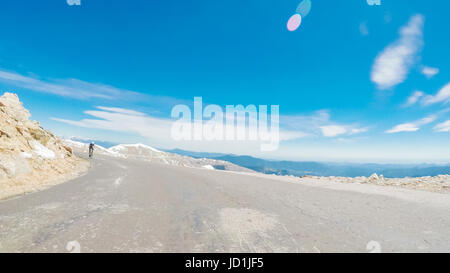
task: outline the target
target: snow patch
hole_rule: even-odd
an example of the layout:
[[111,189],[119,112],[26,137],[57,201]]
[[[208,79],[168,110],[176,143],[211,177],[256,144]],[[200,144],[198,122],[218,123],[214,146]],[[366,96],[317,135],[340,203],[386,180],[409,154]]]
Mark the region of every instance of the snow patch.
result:
[[136,143],[138,144],[122,144],[114,146],[110,148],[109,149],[109,150],[114,151],[123,151],[124,149],[131,148],[141,148],[150,150],[156,152],[162,152],[152,147],[141,143]]
[[31,153],[23,152],[19,155],[23,158],[28,159],[29,159],[33,157]]
[[34,150],[32,151],[40,157],[47,159],[54,159],[55,157],[55,153],[51,150],[46,147],[40,143],[36,141],[33,144],[33,145]]
[[71,146],[72,147],[83,148],[87,145],[86,144],[81,142],[75,141],[68,139],[64,139],[63,142],[67,145]]

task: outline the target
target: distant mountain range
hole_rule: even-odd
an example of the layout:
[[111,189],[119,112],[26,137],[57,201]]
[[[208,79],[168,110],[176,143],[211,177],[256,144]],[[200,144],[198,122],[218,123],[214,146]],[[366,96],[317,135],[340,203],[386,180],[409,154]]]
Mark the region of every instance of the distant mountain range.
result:
[[413,177],[432,176],[450,174],[450,165],[420,164],[367,164],[345,163],[298,162],[294,161],[282,161],[266,160],[249,156],[241,156],[229,154],[211,153],[194,152],[177,149],[167,151],[169,152],[196,158],[207,158],[226,161],[258,172],[269,174],[286,175],[303,176],[307,175],[316,176],[334,176],[353,177],[364,176],[368,177],[374,173],[382,174],[386,177],[392,178]]
[[[450,174],[450,165],[426,164],[374,164],[370,163],[366,164],[348,163],[328,163],[309,161],[284,161],[268,160],[257,158],[250,156],[242,156],[230,154],[199,152],[189,151],[177,149],[163,151],[184,156],[188,156],[194,158],[205,158],[230,162],[234,164],[248,169],[267,174],[303,176],[307,175],[316,176],[332,176],[353,177],[364,176],[368,177],[374,173],[381,174],[388,178],[418,177],[442,175]],[[104,141],[75,138],[70,139],[76,141],[85,143],[94,142],[98,145],[109,148],[118,144]]]

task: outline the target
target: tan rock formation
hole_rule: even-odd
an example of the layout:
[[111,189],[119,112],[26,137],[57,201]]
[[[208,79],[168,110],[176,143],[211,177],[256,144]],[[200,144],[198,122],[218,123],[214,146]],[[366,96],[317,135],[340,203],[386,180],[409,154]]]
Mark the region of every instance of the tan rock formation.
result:
[[22,105],[17,95],[10,93],[5,93],[0,99],[0,199],[27,192],[37,190],[62,181],[66,179],[74,176],[86,170],[89,163],[73,155],[71,148],[64,145],[59,138],[55,136],[49,131],[43,129],[38,122],[29,120],[30,114]]

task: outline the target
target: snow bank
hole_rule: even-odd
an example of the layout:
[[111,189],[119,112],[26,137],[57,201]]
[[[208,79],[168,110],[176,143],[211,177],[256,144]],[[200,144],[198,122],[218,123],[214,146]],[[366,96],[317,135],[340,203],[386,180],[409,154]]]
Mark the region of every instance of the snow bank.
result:
[[47,159],[54,159],[55,157],[55,153],[51,150],[44,146],[40,143],[36,141],[35,142],[34,140],[33,145],[34,150],[32,151],[40,157]]
[[138,149],[140,148],[149,150],[155,152],[160,153],[162,152],[152,147],[141,143],[136,143],[138,144],[120,144],[112,147],[107,150],[119,152],[125,150],[129,148],[134,148]]
[[31,153],[25,152],[21,152],[20,156],[23,158],[28,159],[32,158],[33,157]]

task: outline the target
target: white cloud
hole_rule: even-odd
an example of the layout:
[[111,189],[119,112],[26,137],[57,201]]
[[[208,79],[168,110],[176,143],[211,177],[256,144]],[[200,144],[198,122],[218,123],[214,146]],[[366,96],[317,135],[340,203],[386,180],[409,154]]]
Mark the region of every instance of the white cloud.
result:
[[424,93],[420,91],[415,91],[407,100],[403,107],[408,107],[413,105],[417,103],[424,95]]
[[326,137],[334,137],[347,133],[347,129],[343,126],[335,125],[329,125],[327,126],[321,126],[320,129],[322,130],[322,134]]
[[422,103],[425,105],[429,105],[437,103],[442,103],[440,102],[446,103],[450,102],[450,83],[448,83],[435,95],[428,95],[423,98]]
[[24,76],[17,73],[0,70],[0,82],[17,87],[39,92],[48,93],[61,96],[70,97],[78,99],[88,99],[92,98],[111,99],[115,99],[119,98],[141,96],[139,93],[127,90],[122,90],[111,86],[100,84],[94,84],[75,79],[55,80],[51,80],[47,81],[31,77]]
[[386,133],[393,134],[393,133],[408,132],[415,132],[419,130],[420,130],[420,126],[428,124],[433,122],[436,120],[436,116],[432,115],[430,116],[429,116],[414,122],[400,124],[396,126],[391,129],[386,131]]
[[350,129],[350,134],[358,134],[362,133],[367,132],[369,128],[367,127],[363,128],[354,128]]
[[[222,152],[230,152],[239,154],[243,153],[253,153],[260,150],[259,140],[229,141],[214,140],[210,141],[205,140],[201,141],[176,141],[171,136],[171,131],[174,120],[156,117],[132,110],[122,108],[98,106],[96,110],[85,111],[84,113],[92,117],[80,120],[72,120],[54,117],[50,119],[74,126],[95,129],[99,129],[129,134],[134,134],[142,137],[146,139],[148,143],[154,146],[166,148],[178,148],[196,150],[202,150]],[[286,141],[301,138],[307,135],[299,131],[291,130],[280,128],[280,141]]]
[[167,138],[170,134],[170,126],[172,121],[169,119],[155,118],[133,110],[111,107],[106,107],[98,106],[101,111],[95,110],[85,111],[84,113],[95,118],[84,119],[77,121],[58,118],[50,118],[53,120],[80,127],[101,129],[119,132],[130,133],[137,133],[140,135],[155,141]]
[[160,111],[163,107],[165,111],[178,104],[189,104],[190,102],[183,100],[165,96],[155,96],[124,89],[120,89],[112,86],[96,83],[91,83],[76,79],[41,79],[37,77],[25,76],[15,72],[11,72],[0,69],[0,82],[12,87],[25,89],[31,91],[52,94],[57,96],[68,97],[81,100],[93,100],[126,101],[130,102],[143,101],[147,101],[152,106],[157,106]]
[[429,79],[433,77],[439,73],[439,69],[437,68],[430,67],[424,66],[423,68],[422,66],[421,73],[424,75]]
[[450,120],[448,120],[444,122],[436,125],[434,128],[435,131],[438,132],[450,132]]
[[144,116],[147,114],[133,110],[125,109],[123,108],[111,107],[97,106],[98,109],[106,111],[113,112],[130,115],[139,116]]
[[[215,140],[209,141],[176,141],[170,137],[172,127],[174,120],[150,116],[150,115],[130,109],[99,106],[93,110],[83,112],[91,117],[79,120],[73,120],[57,117],[51,118],[53,120],[74,126],[94,129],[98,129],[126,134],[128,137],[135,136],[144,138],[142,141],[154,146],[167,149],[178,148],[190,150],[203,151],[225,152],[239,154],[250,154],[257,155],[260,151],[260,142],[247,140],[245,141],[220,141]],[[280,116],[280,141],[285,141],[294,140],[319,134],[326,137],[343,136],[351,136],[365,132],[369,129],[367,128],[361,128],[354,125],[346,125],[334,124],[330,121],[330,117],[328,111],[319,111],[310,116]]]
[[376,84],[378,88],[383,90],[391,88],[403,82],[406,78],[411,68],[415,62],[416,56],[421,50],[423,46],[423,36],[424,16],[420,15],[413,15],[410,19],[407,25],[401,28],[399,39],[386,47],[377,57],[372,68],[371,77],[372,82]]
[[398,125],[391,129],[385,132],[390,134],[394,133],[405,132],[414,132],[419,130],[420,128],[416,125],[418,124],[412,123],[406,123]]
[[358,142],[363,141],[368,139],[368,137],[361,136],[359,137],[341,137],[334,140],[338,143],[349,144],[353,144]]
[[298,131],[302,132],[307,135],[316,135],[320,133],[320,126],[326,125],[330,123],[330,113],[326,110],[322,110],[314,112],[310,115],[280,115],[280,127],[282,127],[292,131]]
[[368,131],[368,127],[362,128],[358,127],[357,125],[339,124],[332,122],[329,111],[325,110],[321,110],[309,115],[285,116],[280,116],[280,123],[286,128],[293,130],[300,130],[310,135],[322,135],[326,137],[333,137],[345,134],[350,135],[362,133]]
[[334,137],[345,134],[348,135],[360,134],[368,131],[368,127],[362,128],[354,127],[347,125],[328,125],[324,126],[321,126],[320,128],[323,136],[328,137]]

